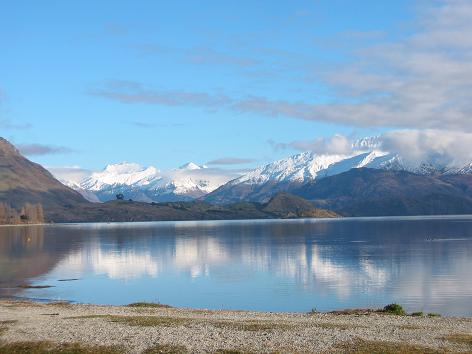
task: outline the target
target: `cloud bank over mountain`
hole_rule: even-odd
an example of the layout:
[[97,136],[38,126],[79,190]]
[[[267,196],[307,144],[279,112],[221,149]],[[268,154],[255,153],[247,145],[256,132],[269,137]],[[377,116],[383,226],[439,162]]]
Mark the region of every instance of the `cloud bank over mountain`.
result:
[[460,167],[471,162],[472,140],[472,133],[432,129],[412,130],[397,130],[386,132],[377,136],[358,139],[352,136],[347,136],[339,134],[329,137],[322,137],[311,140],[301,140],[284,143],[271,142],[271,145],[278,149],[294,149],[300,151],[310,151],[319,154],[333,154],[352,155],[375,149],[395,154],[401,157],[404,163],[410,166],[416,166],[421,163],[451,167]]

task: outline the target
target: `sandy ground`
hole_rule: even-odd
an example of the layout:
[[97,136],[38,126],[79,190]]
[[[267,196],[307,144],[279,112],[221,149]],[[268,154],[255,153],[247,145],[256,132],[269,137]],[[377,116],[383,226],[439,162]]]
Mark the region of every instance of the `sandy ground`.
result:
[[332,314],[324,313],[307,314],[299,313],[274,313],[235,311],[217,311],[154,307],[98,306],[94,305],[44,304],[24,302],[0,301],[0,353],[3,345],[19,342],[30,342],[49,341],[55,343],[83,343],[90,346],[96,345],[119,346],[122,351],[132,353],[174,353],[219,353],[258,352],[298,353],[369,352],[383,343],[401,352],[446,352],[472,352],[472,318],[424,317],[399,316],[371,313]]

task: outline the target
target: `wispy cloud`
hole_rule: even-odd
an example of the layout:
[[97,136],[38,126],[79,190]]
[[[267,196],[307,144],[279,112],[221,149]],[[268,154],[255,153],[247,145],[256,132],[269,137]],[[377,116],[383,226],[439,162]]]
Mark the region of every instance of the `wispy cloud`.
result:
[[0,88],[0,128],[10,130],[23,130],[31,128],[31,124],[27,123],[23,123],[13,122],[4,115],[5,107],[7,100],[7,96],[4,91]]
[[67,166],[65,167],[47,167],[48,170],[57,178],[61,180],[73,182],[78,184],[85,178],[90,176],[93,171],[86,169],[84,169],[79,166]]
[[120,37],[125,36],[128,34],[128,28],[118,23],[111,22],[107,22],[104,26],[104,30],[107,35]]
[[286,149],[292,149],[300,151],[312,151],[321,154],[350,154],[353,150],[353,141],[352,137],[345,136],[340,134],[336,134],[330,137],[320,137],[310,140],[297,140],[287,143],[276,142],[270,139],[268,142],[275,150]]
[[[385,127],[460,130],[472,131],[472,101],[470,97],[472,86],[472,3],[466,0],[447,0],[427,3],[419,11],[416,32],[399,40],[372,45],[356,51],[354,61],[343,66],[339,66],[324,75],[318,74],[318,78],[334,92],[331,102],[277,99],[255,95],[239,97],[219,93],[145,88],[141,86],[130,90],[118,90],[108,86],[95,90],[92,94],[126,103],[141,103],[177,106],[182,105],[195,106],[213,110],[223,109],[241,113],[247,113],[273,117],[288,117],[297,119],[335,123],[360,127],[380,126]],[[219,56],[206,54],[200,60],[210,62]],[[220,55],[219,61],[234,61]],[[381,36],[374,32],[369,36]]]
[[19,130],[21,130],[30,129],[32,125],[28,123],[14,123],[6,119],[2,120],[0,117],[0,127],[4,129]]
[[252,58],[245,57],[227,53],[219,52],[211,48],[201,47],[203,48],[196,48],[189,51],[187,55],[189,59],[192,63],[198,64],[217,65],[233,65],[241,67],[248,67],[256,65],[258,61]]
[[175,91],[151,89],[140,83],[128,81],[108,81],[104,87],[90,90],[89,94],[118,101],[124,103],[138,103],[155,104],[173,106],[199,106],[214,109],[227,105],[231,100],[223,94],[215,95],[200,92],[182,91],[175,90]]
[[165,128],[176,127],[180,127],[184,126],[184,123],[178,123],[180,122],[172,123],[157,123],[138,121],[133,121],[129,123],[136,127],[145,129],[148,128]]
[[210,165],[237,165],[250,163],[256,161],[255,159],[249,158],[228,157],[224,157],[209,161],[205,164]]
[[29,156],[51,155],[54,154],[63,154],[75,152],[75,151],[69,148],[61,146],[57,146],[38,144],[18,144],[17,147],[22,154]]

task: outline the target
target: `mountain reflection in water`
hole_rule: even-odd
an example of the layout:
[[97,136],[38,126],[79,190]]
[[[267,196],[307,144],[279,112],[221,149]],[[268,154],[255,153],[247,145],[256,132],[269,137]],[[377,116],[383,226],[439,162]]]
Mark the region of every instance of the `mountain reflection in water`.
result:
[[[445,218],[389,218],[326,220],[221,221],[112,224],[56,225],[0,228],[0,296],[45,299],[61,299],[90,303],[124,304],[136,301],[158,301],[176,306],[207,308],[229,308],[283,311],[307,311],[314,307],[320,310],[360,307],[379,307],[392,302],[400,302],[410,310],[439,312],[445,314],[472,315],[472,217],[449,217]],[[54,286],[46,289],[20,289],[19,284],[48,285]],[[79,279],[75,281],[59,282],[64,279]]]

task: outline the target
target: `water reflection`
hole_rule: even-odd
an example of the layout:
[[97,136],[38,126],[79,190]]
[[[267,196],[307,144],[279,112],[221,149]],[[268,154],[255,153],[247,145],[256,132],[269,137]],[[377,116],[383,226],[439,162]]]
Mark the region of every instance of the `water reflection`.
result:
[[[441,219],[364,219],[333,221],[312,221],[193,222],[122,224],[104,224],[7,227],[0,229],[0,295],[63,299],[83,302],[120,304],[143,300],[164,302],[179,306],[294,311],[305,311],[313,307],[324,310],[351,307],[380,306],[397,300],[411,309],[472,316],[472,238],[471,217]],[[25,283],[54,285],[54,288],[22,290],[15,286]],[[77,282],[57,282],[64,278],[79,278]]]

